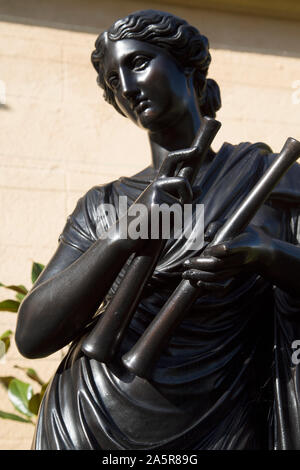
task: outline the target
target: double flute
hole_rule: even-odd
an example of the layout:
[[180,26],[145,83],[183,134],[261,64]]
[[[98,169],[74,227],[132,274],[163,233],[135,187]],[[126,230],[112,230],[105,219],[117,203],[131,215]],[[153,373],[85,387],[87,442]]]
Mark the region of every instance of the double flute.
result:
[[[135,312],[142,294],[144,286],[153,273],[159,257],[167,240],[153,240],[143,249],[142,253],[135,253],[135,256],[119,286],[117,292],[108,305],[105,311],[99,318],[97,323],[92,331],[82,344],[82,349],[85,354],[101,362],[109,362],[114,356],[123,338],[127,328]],[[192,146],[196,150],[195,156],[179,169],[178,175],[187,178],[191,184],[192,184],[217,132],[221,126],[220,122],[205,116],[202,120],[201,125]],[[170,161],[163,163],[158,175],[159,177],[164,164]]]

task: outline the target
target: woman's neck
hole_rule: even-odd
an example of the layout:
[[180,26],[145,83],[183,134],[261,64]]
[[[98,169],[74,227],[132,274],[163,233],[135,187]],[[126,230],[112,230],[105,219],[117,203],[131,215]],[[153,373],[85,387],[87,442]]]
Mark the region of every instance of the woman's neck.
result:
[[176,124],[157,132],[148,132],[152,156],[152,167],[157,170],[158,170],[164,160],[170,152],[190,147],[199,129],[201,122],[201,117],[198,111],[194,113],[190,113],[183,119],[181,118]]

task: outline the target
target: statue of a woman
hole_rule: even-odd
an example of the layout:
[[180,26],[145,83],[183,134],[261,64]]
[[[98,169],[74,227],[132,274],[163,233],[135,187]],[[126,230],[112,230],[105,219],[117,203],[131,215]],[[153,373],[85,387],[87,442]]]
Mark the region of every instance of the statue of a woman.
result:
[[[133,253],[143,249],[151,240],[122,238],[116,230],[122,215],[115,222],[105,210],[104,204],[111,204],[117,209],[120,196],[127,196],[129,205],[141,203],[150,210],[153,201],[170,205],[177,201],[204,204],[206,238],[210,238],[218,226],[226,220],[273,161],[272,151],[264,144],[243,143],[235,146],[225,143],[217,153],[209,150],[192,186],[181,176],[158,176],[158,170],[171,152],[190,148],[205,115],[213,117],[220,106],[219,88],[213,80],[206,79],[211,57],[207,39],[183,20],[167,13],[148,10],[134,13],[117,22],[97,39],[92,61],[107,100],[123,115],[148,132],[152,155],[152,165],[131,178],[122,178],[109,184],[94,187],[81,198],[62,232],[57,250],[20,309],[16,338],[21,353],[28,358],[44,357],[71,343],[69,350],[50,383],[41,406],[33,447],[39,449],[163,449],[171,450],[222,449],[300,448],[299,393],[299,370],[292,360],[292,342],[300,338],[300,210],[299,167],[296,163],[281,180],[245,232],[230,241],[214,247],[202,258],[188,250],[185,237],[168,240],[151,278],[145,287],[134,316],[113,361],[105,364],[89,357],[82,350],[82,343],[98,320],[94,312],[103,313],[114,296],[118,285],[130,265]],[[121,364],[120,357],[132,347],[182,279],[182,275],[187,279],[201,281],[206,290],[185,315],[160,357],[149,380],[133,376]],[[235,279],[231,284],[224,289],[224,280]]]

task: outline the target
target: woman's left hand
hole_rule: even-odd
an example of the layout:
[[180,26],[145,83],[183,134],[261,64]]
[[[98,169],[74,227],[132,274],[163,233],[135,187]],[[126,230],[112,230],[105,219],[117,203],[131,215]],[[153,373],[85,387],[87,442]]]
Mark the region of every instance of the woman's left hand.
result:
[[240,235],[230,240],[214,246],[208,246],[200,256],[185,261],[183,265],[186,269],[183,274],[183,278],[195,281],[204,288],[209,291],[218,291],[225,294],[231,287],[236,276],[240,273],[245,271],[258,273],[272,262],[273,250],[272,238],[263,230],[259,227],[251,225]]

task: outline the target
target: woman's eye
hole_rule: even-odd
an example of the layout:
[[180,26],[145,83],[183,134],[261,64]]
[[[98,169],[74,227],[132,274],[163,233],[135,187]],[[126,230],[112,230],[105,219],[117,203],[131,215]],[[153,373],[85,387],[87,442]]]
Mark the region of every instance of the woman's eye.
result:
[[119,83],[119,79],[118,76],[114,75],[110,77],[109,76],[108,82],[111,88],[115,88],[117,87]]
[[145,68],[146,68],[150,61],[151,60],[147,57],[142,56],[138,56],[132,61],[132,65],[134,70],[141,70]]

